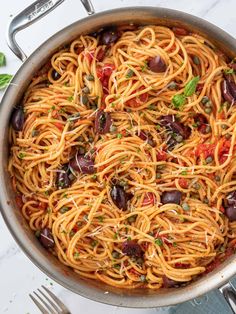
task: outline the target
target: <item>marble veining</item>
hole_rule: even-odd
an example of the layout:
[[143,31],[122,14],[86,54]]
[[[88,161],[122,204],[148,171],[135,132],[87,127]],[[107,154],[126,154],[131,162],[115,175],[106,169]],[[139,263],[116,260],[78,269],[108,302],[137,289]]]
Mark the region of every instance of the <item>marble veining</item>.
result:
[[[0,313],[15,314],[21,313],[26,314],[35,314],[39,313],[29,298],[28,294],[39,287],[43,284],[53,289],[56,293],[67,305],[71,310],[73,314],[90,314],[94,313],[99,314],[114,314],[118,313],[137,314],[172,313],[215,313],[215,307],[218,313],[231,313],[228,307],[222,302],[221,295],[217,292],[212,292],[207,295],[175,308],[151,309],[126,309],[99,304],[76,295],[58,285],[50,279],[37,268],[32,263],[24,254],[17,245],[7,229],[0,215],[0,289],[1,293],[0,300]],[[234,36],[236,36],[236,17],[235,13],[236,7],[236,0],[230,0],[160,0],[115,0],[111,1],[103,0],[92,0],[96,11],[98,12],[108,9],[127,6],[138,6],[142,5],[166,7],[182,11],[196,15],[205,19],[219,26]],[[76,20],[86,16],[86,14],[79,0],[67,0],[52,13],[17,36],[18,41],[28,54],[29,54],[54,33],[69,24]],[[23,0],[19,1],[9,0],[1,7],[0,16],[0,27],[1,31],[0,42],[0,50],[6,54],[8,63],[6,68],[0,68],[0,73],[6,72],[14,74],[21,64],[7,47],[4,36],[9,18],[10,16],[15,14],[34,1],[32,0]],[[0,99],[2,96],[2,92],[0,92]]]

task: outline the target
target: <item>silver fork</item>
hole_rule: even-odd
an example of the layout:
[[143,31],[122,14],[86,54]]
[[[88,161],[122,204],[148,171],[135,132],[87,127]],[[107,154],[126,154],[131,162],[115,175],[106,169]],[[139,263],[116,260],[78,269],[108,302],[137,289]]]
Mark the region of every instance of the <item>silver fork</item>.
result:
[[[36,295],[29,294],[30,297],[41,312],[43,314],[71,314],[71,313],[67,307],[63,304],[61,300],[48,289],[44,286],[42,284],[42,288],[45,290],[44,293],[42,290],[38,289],[36,290],[40,293],[38,293],[35,291],[32,292]],[[46,292],[49,296],[48,297],[45,293],[46,290]]]

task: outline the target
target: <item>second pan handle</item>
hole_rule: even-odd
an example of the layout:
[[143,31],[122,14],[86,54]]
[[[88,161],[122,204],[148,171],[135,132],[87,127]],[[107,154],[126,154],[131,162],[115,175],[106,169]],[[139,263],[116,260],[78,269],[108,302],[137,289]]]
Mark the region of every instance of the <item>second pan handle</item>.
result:
[[[25,28],[29,26],[53,10],[65,0],[37,0],[13,18],[9,24],[7,32],[7,42],[9,47],[18,58],[23,62],[27,59],[27,56],[17,43],[15,37],[16,33]],[[94,13],[94,9],[90,0],[81,0],[87,12],[89,16]]]

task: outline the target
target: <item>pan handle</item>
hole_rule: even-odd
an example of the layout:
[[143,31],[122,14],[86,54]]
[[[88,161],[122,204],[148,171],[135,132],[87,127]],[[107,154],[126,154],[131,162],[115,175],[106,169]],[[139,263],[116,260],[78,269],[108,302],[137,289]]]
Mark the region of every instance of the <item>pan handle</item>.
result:
[[219,290],[223,295],[225,299],[230,307],[234,314],[236,314],[236,292],[234,288],[230,282],[228,282],[228,283],[219,288]]
[[[17,15],[10,21],[7,32],[7,43],[9,47],[18,58],[23,62],[27,59],[27,57],[23,50],[19,46],[16,41],[15,37],[16,33],[25,28],[29,26],[53,10],[65,0],[37,0]],[[89,16],[94,13],[94,9],[90,0],[81,0],[87,12]]]

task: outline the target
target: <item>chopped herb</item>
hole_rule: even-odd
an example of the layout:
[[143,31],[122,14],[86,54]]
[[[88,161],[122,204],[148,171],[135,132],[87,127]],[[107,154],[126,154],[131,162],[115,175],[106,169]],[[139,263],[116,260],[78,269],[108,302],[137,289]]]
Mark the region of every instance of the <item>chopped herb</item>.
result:
[[118,139],[121,139],[122,138],[122,134],[120,133],[118,133],[117,136]]
[[134,71],[131,69],[130,69],[127,71],[126,78],[130,78],[134,75]]
[[65,113],[65,109],[63,108],[62,107],[59,111],[59,113]]
[[195,129],[196,127],[197,129],[198,125],[197,123],[193,123],[192,125]]
[[49,196],[50,192],[49,194],[49,191],[45,191],[44,194],[47,196]]
[[178,94],[174,95],[172,99],[172,103],[176,109],[181,109],[184,104],[186,100],[186,96],[183,94]]
[[195,77],[189,81],[186,85],[184,89],[184,95],[187,97],[191,96],[195,93],[196,89],[198,83],[200,78],[199,77],[198,75],[197,77]]
[[113,237],[115,238],[113,239],[118,239],[118,234],[119,233],[115,232]]
[[111,107],[115,108],[113,107],[115,107],[115,103],[113,103],[115,102],[111,103]]
[[47,208],[47,213],[50,214],[51,214],[52,211],[50,207]]
[[104,221],[104,217],[103,216],[99,216],[96,218],[100,221],[98,222],[103,222]]
[[94,240],[91,242],[91,246],[94,247],[98,244],[98,241]]
[[54,105],[50,108],[53,110],[55,110],[55,106]]
[[75,252],[73,256],[74,256],[74,259],[78,259],[80,254],[79,252]]
[[234,74],[234,69],[228,69],[224,70],[224,73],[227,74]]
[[120,269],[121,266],[119,264],[115,264],[114,263],[113,268],[118,269]]
[[74,97],[72,96],[70,96],[66,99],[70,102],[72,102],[74,99]]
[[156,243],[158,246],[162,246],[163,245],[163,241],[159,238],[157,239],[155,239],[154,243],[155,241],[155,245]]
[[182,175],[187,175],[187,171],[185,170],[180,173]]
[[62,197],[64,198],[68,198],[68,195],[65,193],[63,193]]
[[8,85],[12,78],[12,75],[8,74],[0,74],[0,90],[3,89]]
[[0,52],[0,67],[5,66],[6,66],[6,58],[4,54],[5,53]]
[[147,69],[148,65],[148,62],[146,61],[144,61],[144,64],[141,68],[142,73],[143,72]]
[[161,128],[161,127],[158,123],[156,126],[157,131],[158,130],[162,129]]
[[96,180],[97,179],[97,175],[95,174],[93,174],[92,179]]
[[127,239],[127,241],[131,241],[131,237],[129,236]]
[[177,247],[177,243],[175,242],[172,243],[173,247]]
[[60,213],[62,213],[62,214],[68,211],[69,209],[70,208],[65,206],[61,208],[60,209]]
[[25,159],[23,158],[27,155],[24,153],[20,152],[18,156],[20,159]]

